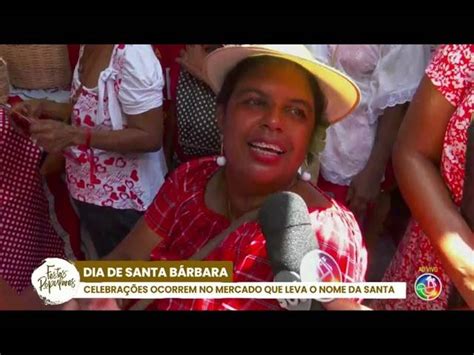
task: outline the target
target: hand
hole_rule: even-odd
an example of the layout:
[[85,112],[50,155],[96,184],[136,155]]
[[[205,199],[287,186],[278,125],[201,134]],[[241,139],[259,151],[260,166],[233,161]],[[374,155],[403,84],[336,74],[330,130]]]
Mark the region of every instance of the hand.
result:
[[375,200],[380,192],[380,186],[382,175],[367,167],[366,167],[357,175],[353,178],[349,187],[348,193],[346,198],[346,202],[358,221],[361,222],[366,212],[368,204],[369,203]]
[[179,64],[191,74],[195,77],[205,82],[206,82],[206,76],[204,73],[204,65],[205,59],[207,55],[206,47],[202,45],[186,45],[185,49],[181,51],[180,56],[176,60]]
[[28,117],[39,118],[43,113],[44,108],[44,104],[43,100],[31,99],[33,100],[28,100],[20,102],[16,104],[12,107],[13,112],[18,112]]
[[78,145],[83,143],[82,131],[79,129],[58,121],[46,119],[48,120],[38,120],[33,122],[30,127],[31,138],[36,141],[36,143],[42,147],[49,153],[60,153],[65,148],[72,145]]

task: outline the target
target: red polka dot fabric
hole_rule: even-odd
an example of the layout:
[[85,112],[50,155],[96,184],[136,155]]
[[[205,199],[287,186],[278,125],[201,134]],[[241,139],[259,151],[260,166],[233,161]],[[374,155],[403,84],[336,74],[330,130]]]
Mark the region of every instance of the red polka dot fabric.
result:
[[34,145],[30,139],[19,134],[12,127],[3,108],[0,108],[0,277],[7,281],[13,288],[20,292],[26,287],[31,285],[31,273],[46,257],[63,257],[63,241],[58,237],[51,224],[49,216],[48,203],[44,193],[42,180],[39,171],[41,153],[38,147]]

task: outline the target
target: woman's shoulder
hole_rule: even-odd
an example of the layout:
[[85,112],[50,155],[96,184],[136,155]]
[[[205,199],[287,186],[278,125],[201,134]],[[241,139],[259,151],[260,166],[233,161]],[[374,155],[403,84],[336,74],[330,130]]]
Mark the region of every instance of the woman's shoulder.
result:
[[363,281],[367,265],[367,253],[359,226],[352,212],[344,206],[325,194],[316,187],[314,188],[328,201],[323,205],[308,204],[311,224],[315,232],[315,236],[317,240],[319,249],[329,254],[334,258],[344,275],[343,279]]
[[362,237],[358,223],[352,212],[345,206],[329,196],[316,186],[311,184],[307,184],[312,188],[313,192],[309,195],[303,196],[308,207],[313,224],[323,233],[328,234],[323,237],[328,238],[333,236],[344,237],[348,237],[354,242],[358,244],[362,244]]
[[294,192],[301,196],[310,210],[318,210],[320,211],[328,209],[332,209],[338,206],[337,202],[324,192],[316,185],[311,182],[299,181],[296,185],[293,191]]
[[[214,158],[202,158],[190,161],[183,164],[168,174],[164,183],[161,187],[147,213],[148,220],[157,225],[160,220],[163,216],[173,214],[182,203],[192,200],[205,201],[199,198],[205,190],[207,183],[212,175],[218,168]],[[197,206],[202,206],[202,204],[197,204]],[[161,216],[160,219],[155,216]]]
[[117,49],[118,51],[123,50],[123,53],[128,57],[133,59],[135,57],[150,57],[154,58],[158,60],[158,59],[151,45],[119,45],[121,44],[117,45]]
[[426,70],[426,74],[430,79],[432,83],[445,97],[451,104],[455,106],[459,105],[472,86],[474,74],[474,44],[469,44],[453,45],[442,45],[438,47]]
[[175,185],[180,187],[184,192],[195,188],[198,184],[200,187],[203,183],[207,183],[214,173],[218,170],[219,166],[217,165],[215,157],[205,157],[192,160],[182,164],[169,174],[168,179],[172,181]]
[[137,73],[147,74],[148,71],[153,71],[157,68],[161,70],[161,66],[160,62],[155,53],[151,45],[126,45],[120,44],[115,46],[115,61],[118,63],[123,63],[124,67]]
[[318,220],[322,223],[328,224],[329,225],[342,223],[345,227],[352,232],[356,232],[360,234],[360,229],[357,221],[355,217],[351,211],[347,207],[333,199],[329,197],[330,201],[330,205],[325,207],[317,206],[309,206],[310,214],[315,214],[318,216]]

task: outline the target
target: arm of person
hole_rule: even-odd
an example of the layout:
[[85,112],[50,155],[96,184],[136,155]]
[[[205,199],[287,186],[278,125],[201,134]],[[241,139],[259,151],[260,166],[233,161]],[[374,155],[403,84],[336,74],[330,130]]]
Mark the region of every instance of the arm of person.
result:
[[393,159],[395,172],[401,191],[409,206],[413,215],[429,238],[449,276],[470,308],[474,310],[474,238],[471,230],[462,217],[457,207],[452,200],[439,171],[439,166],[445,132],[450,118],[455,109],[434,86],[426,75],[422,81],[401,127],[399,136],[394,148]]
[[[163,94],[164,80],[161,65],[150,45],[131,45],[126,48],[123,65],[121,72],[122,76],[117,96],[122,112],[127,118],[127,126],[123,129],[110,131],[100,130],[92,130],[89,144],[94,148],[121,153],[141,153],[157,151],[162,148],[163,124]],[[82,128],[73,139],[73,143],[77,145],[86,143],[88,132]]]
[[167,165],[168,171],[172,171],[172,166],[174,151],[174,139],[177,129],[176,111],[175,102],[171,100],[166,118],[166,129],[164,130],[163,147]]
[[391,107],[387,107],[384,111],[383,115],[379,118],[378,126],[373,149],[372,149],[367,166],[377,174],[380,179],[382,178],[387,164],[392,152],[393,146],[398,134],[405,113],[408,106],[408,104],[402,104]]
[[377,124],[376,135],[369,159],[365,167],[352,179],[348,194],[349,206],[359,219],[364,216],[368,203],[376,199],[380,191],[380,185],[406,108],[406,103],[410,101],[420,82],[427,64],[426,49],[420,45],[409,46],[403,45],[378,45],[379,59],[370,80],[369,109],[378,120],[371,122],[373,115],[367,115],[370,124]]
[[368,162],[362,171],[354,177],[349,188],[347,200],[350,208],[357,217],[364,215],[369,202],[374,200],[377,196],[380,190],[380,186],[387,164],[392,152],[393,145],[397,136],[407,105],[403,104],[392,107],[387,107],[379,119],[375,141]]
[[70,103],[59,103],[43,99],[33,99],[31,100],[27,100],[14,105],[13,110],[22,113],[27,116],[37,118],[43,116],[62,122],[68,123],[70,120],[73,105]]
[[[112,131],[92,131],[90,145],[95,148],[122,153],[135,152],[147,152],[158,151],[162,146],[163,124],[163,115],[162,106],[137,115],[127,115],[128,123],[128,127],[122,130]],[[84,129],[80,129],[72,143],[76,145],[86,144],[86,133]]]
[[112,130],[92,130],[82,127],[74,127],[50,120],[42,120],[36,121],[31,125],[30,130],[32,137],[49,152],[58,152],[71,145],[80,145],[88,143],[94,148],[121,153],[141,153],[161,150],[163,129],[163,113],[162,109],[163,95],[162,91],[164,83],[161,66],[150,46],[142,45],[131,45],[127,47],[123,65],[121,83],[117,93],[117,98],[120,104],[122,112],[127,118],[127,125],[124,129]]
[[51,101],[45,100],[40,100],[41,110],[42,115],[46,116],[59,121],[69,123],[71,115],[73,106],[72,103],[59,103]]
[[162,143],[163,120],[162,119],[163,112],[161,107],[136,115],[127,115],[128,121],[128,127],[121,130],[92,130],[88,131],[86,128],[67,125],[63,123],[50,120],[39,120],[32,123],[30,127],[30,132],[33,139],[48,152],[58,153],[68,146],[83,145],[87,143],[89,133],[90,135],[90,146],[96,148],[108,151],[123,153],[135,152],[139,153],[156,151],[161,149]]

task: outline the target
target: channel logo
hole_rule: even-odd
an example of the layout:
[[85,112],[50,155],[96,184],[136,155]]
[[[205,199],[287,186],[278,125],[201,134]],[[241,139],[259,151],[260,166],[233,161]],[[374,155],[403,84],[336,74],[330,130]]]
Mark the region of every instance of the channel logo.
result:
[[417,278],[414,285],[416,295],[421,299],[425,301],[432,301],[438,298],[442,291],[442,283],[439,277],[431,273],[424,273]]

